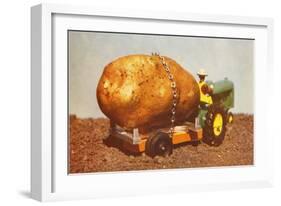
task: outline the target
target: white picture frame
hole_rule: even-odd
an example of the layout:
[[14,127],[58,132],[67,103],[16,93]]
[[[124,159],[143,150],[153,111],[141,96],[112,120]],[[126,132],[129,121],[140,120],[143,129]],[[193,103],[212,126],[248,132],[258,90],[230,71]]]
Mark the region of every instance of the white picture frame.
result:
[[[31,48],[32,52],[31,69],[31,92],[32,96],[31,103],[31,195],[35,200],[44,201],[106,197],[141,194],[172,193],[194,191],[208,191],[216,189],[232,189],[258,187],[269,187],[273,185],[273,143],[274,135],[270,127],[270,116],[267,111],[272,101],[270,89],[274,86],[268,77],[273,74],[272,48],[273,44],[273,19],[266,18],[192,14],[182,13],[163,13],[157,12],[117,10],[87,7],[50,4],[41,4],[31,8]],[[254,166],[210,168],[121,172],[103,174],[67,175],[67,145],[65,111],[66,106],[65,102],[67,86],[67,74],[65,68],[67,64],[66,41],[65,31],[69,29],[90,29],[94,26],[96,30],[125,31],[154,32],[151,24],[158,22],[176,27],[178,33],[185,32],[182,28],[187,25],[194,26],[192,35],[252,38],[256,38],[255,51],[255,120],[254,124],[255,142],[255,151]],[[266,88],[261,84],[257,82],[265,82]],[[262,98],[264,93],[268,94],[267,98]],[[129,27],[134,24],[138,24],[138,27]],[[168,181],[162,182],[163,177]],[[119,24],[114,24],[117,19]],[[265,137],[268,141],[262,141]]]

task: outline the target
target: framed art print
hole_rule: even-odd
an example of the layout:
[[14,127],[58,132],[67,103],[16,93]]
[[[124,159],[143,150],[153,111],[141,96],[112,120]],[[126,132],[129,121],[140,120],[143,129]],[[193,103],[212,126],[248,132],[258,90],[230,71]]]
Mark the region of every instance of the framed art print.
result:
[[[270,128],[270,117],[267,109],[271,103],[270,88],[272,84],[268,78],[272,71],[272,20],[265,18],[198,15],[181,13],[164,14],[141,11],[128,11],[87,8],[48,4],[35,6],[31,9],[32,39],[32,146],[31,156],[32,168],[31,194],[33,198],[42,201],[101,197],[186,191],[198,191],[218,189],[272,186],[272,146],[273,134]],[[262,97],[267,92],[267,99]]]

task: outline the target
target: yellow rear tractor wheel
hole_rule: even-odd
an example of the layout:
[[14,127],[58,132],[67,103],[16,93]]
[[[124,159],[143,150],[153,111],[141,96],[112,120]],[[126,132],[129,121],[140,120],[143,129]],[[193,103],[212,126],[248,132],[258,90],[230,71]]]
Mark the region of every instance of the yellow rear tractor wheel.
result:
[[221,113],[217,113],[214,118],[213,125],[213,131],[215,136],[217,137],[221,134],[223,125],[223,117]]
[[205,124],[203,136],[203,141],[208,144],[214,146],[219,146],[223,141],[225,136],[226,128],[226,113],[223,108],[216,106],[212,105],[208,108],[208,112],[207,112]]

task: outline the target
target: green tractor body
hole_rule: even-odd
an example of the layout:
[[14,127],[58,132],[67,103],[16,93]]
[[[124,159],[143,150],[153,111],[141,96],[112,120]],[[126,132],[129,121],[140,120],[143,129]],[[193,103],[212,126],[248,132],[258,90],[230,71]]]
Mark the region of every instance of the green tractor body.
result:
[[217,146],[221,144],[224,138],[226,130],[226,124],[233,122],[233,115],[229,110],[234,107],[234,86],[233,82],[225,78],[224,80],[219,81],[215,82],[209,81],[206,82],[209,87],[212,88],[212,92],[210,95],[212,98],[212,104],[200,104],[197,118],[198,116],[199,123],[203,130],[204,139],[208,144],[212,145]]
[[214,83],[210,82],[207,82],[208,85],[213,85],[213,95],[212,93],[213,104],[220,105],[226,109],[230,109],[234,107],[234,86],[233,82],[227,79],[223,79],[225,80],[218,81]]
[[[234,83],[226,78],[223,80],[221,80],[216,82],[208,81],[205,83],[209,84],[207,85],[213,88],[213,92],[211,96],[212,96],[213,104],[214,105],[218,107],[220,107],[224,109],[226,113],[232,108],[234,107]],[[198,116],[199,118],[199,123],[202,128],[204,128],[205,125],[206,115],[208,111],[208,108],[203,107],[205,108],[201,108],[200,107]]]

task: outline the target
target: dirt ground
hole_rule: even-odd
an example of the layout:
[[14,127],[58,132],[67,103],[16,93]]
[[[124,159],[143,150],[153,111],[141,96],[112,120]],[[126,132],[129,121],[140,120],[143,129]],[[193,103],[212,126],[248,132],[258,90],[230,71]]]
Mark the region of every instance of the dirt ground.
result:
[[69,152],[70,158],[69,173],[76,173],[97,172],[114,171],[143,170],[147,169],[180,168],[208,167],[243,165],[253,165],[253,115],[235,114],[233,124],[228,124],[225,140],[219,147],[213,147],[201,142],[197,147],[190,144],[184,144],[175,147],[171,156],[167,157],[158,157],[152,158],[144,154],[135,155],[129,154],[119,148],[106,146],[102,140],[108,136],[109,124],[109,119],[81,119],[72,114],[70,118],[70,143]]

